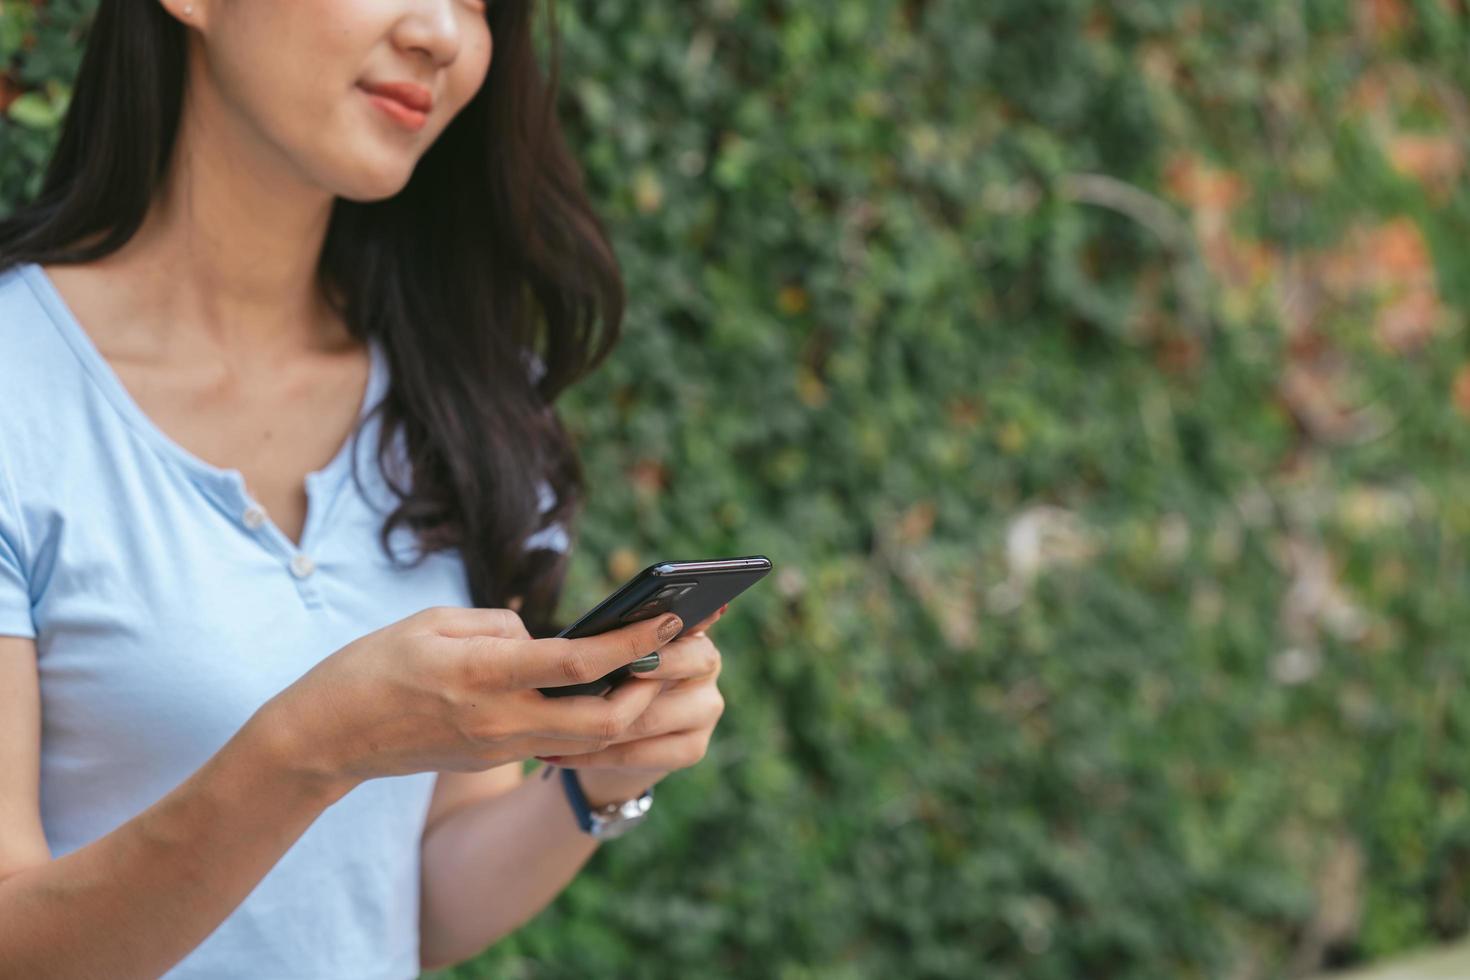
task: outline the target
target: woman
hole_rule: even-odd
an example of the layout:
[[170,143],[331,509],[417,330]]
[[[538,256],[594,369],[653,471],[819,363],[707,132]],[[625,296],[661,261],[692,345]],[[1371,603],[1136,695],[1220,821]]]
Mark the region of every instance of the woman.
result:
[[[551,403],[602,360],[617,337],[623,297],[616,264],[551,113],[556,74],[543,83],[534,55],[527,0],[101,0],[62,135],[39,197],[0,225],[0,977],[404,978],[472,956],[544,908],[596,849],[570,806],[578,785],[590,806],[619,804],[701,758],[723,706],[716,684],[721,658],[704,629],[646,620],[589,640],[547,638],[566,563],[567,529],[581,501],[582,470]],[[587,681],[656,650],[663,659],[606,697],[545,698],[535,687]],[[562,759],[579,780],[521,780],[521,759]]]

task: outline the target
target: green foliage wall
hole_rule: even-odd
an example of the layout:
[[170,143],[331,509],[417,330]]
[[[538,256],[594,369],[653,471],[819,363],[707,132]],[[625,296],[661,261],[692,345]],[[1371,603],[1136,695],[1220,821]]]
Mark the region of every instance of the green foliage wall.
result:
[[[1264,977],[1371,957],[1465,931],[1470,917],[1470,699],[1467,694],[1470,352],[1462,326],[1470,292],[1466,11],[1460,0],[1113,0],[685,0],[661,3],[560,4],[566,118],[614,233],[633,297],[624,344],[563,408],[589,463],[594,490],[563,611],[571,616],[655,558],[766,553],[780,571],[737,603],[718,627],[728,707],[707,760],[663,782],[653,825],[602,849],[573,887],[531,924],[453,975],[471,977]],[[0,3],[1,202],[35,192],[90,3]]]

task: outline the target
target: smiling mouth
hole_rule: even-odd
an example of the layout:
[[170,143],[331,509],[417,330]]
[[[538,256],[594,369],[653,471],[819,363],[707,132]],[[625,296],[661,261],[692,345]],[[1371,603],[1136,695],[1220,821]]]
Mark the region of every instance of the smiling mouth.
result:
[[368,98],[386,117],[407,129],[418,131],[427,123],[428,113],[417,110],[395,99],[363,89]]

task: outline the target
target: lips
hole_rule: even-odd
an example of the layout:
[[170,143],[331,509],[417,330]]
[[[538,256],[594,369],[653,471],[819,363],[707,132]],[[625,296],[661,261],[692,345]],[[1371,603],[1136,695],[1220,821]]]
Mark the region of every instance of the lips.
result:
[[426,114],[431,111],[433,104],[433,97],[431,92],[423,86],[406,82],[386,82],[384,83],[361,83],[361,87],[371,93],[393,100],[414,111]]

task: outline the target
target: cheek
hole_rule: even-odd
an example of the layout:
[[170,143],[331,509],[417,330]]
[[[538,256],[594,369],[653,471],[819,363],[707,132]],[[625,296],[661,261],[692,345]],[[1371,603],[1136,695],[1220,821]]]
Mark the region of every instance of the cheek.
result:
[[484,32],[472,38],[467,35],[459,56],[449,70],[446,87],[448,99],[454,110],[455,114],[475,96],[483,86],[488,75],[494,52],[493,39],[487,27]]
[[360,125],[355,86],[371,36],[363,25],[326,14],[343,6],[292,0],[272,0],[254,5],[249,13],[233,13],[217,27],[217,33],[229,40],[215,45],[213,70],[225,101],[253,118],[256,128],[291,154],[311,153],[326,133],[341,133],[343,125]]
[[305,111],[321,107],[358,78],[379,28],[344,0],[253,0],[248,4],[228,6],[228,16],[215,24],[215,34],[224,40],[212,40],[211,47],[225,47],[235,75],[252,79],[251,88],[279,103],[295,102]]

